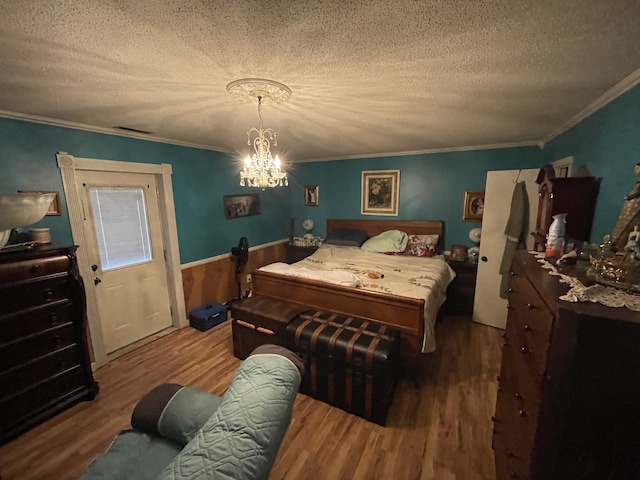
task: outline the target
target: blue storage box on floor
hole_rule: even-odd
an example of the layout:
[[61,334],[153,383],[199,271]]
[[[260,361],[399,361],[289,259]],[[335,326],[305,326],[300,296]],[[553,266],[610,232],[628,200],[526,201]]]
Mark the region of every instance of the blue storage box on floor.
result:
[[191,326],[201,331],[205,331],[227,320],[227,306],[216,302],[213,302],[192,310],[189,314],[189,322]]

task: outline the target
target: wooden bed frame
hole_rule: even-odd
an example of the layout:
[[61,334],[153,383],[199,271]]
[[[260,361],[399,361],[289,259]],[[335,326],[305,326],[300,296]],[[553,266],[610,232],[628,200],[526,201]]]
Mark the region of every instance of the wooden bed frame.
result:
[[[359,317],[394,327],[401,331],[400,357],[401,365],[413,372],[418,387],[420,382],[423,356],[421,352],[424,333],[424,300],[370,292],[353,287],[348,287],[300,278],[293,278],[278,274],[257,270],[252,273],[254,295],[265,296],[322,310]],[[369,220],[365,219],[347,220],[327,219],[327,233],[336,228],[348,228],[365,230],[370,237],[394,228],[410,234],[440,234],[440,245],[444,245],[443,236],[443,221]]]

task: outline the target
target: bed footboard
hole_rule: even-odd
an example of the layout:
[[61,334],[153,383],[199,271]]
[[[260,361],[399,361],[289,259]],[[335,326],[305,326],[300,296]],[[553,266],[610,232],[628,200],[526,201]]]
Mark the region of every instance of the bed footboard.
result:
[[252,273],[253,294],[282,300],[320,310],[326,310],[342,314],[360,317],[396,328],[401,331],[400,354],[400,364],[416,375],[416,380],[419,380],[424,332],[424,300],[370,292],[355,288],[336,285],[307,279],[290,277],[274,273],[257,270]]

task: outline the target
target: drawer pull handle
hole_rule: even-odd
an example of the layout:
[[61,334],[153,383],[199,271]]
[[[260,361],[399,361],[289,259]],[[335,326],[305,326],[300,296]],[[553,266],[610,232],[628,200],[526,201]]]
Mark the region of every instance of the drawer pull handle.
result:
[[507,308],[508,310],[512,309],[512,307],[510,303],[507,304]]
[[34,265],[30,267],[29,272],[33,274],[34,274],[38,273],[40,269],[40,265],[38,264],[34,264]]
[[511,271],[510,274],[511,278],[512,277],[518,276],[516,275],[518,274],[513,271]]
[[61,347],[64,343],[63,339],[61,336],[57,336],[53,338],[54,342],[54,345],[57,347]]
[[58,314],[52,314],[51,316],[50,314],[49,320],[50,324],[54,326],[58,324],[60,322],[60,318]]
[[515,393],[515,398],[519,400],[523,399],[522,398],[522,397],[519,393]]
[[506,332],[502,332],[501,335],[502,338],[506,338]]
[[528,309],[533,310],[531,309],[535,309],[538,307],[530,303],[528,303],[527,306]]
[[521,351],[523,354],[527,354],[531,353],[531,350],[526,348],[527,347],[521,347]]
[[55,292],[51,289],[47,289],[44,293],[45,300],[49,301],[50,300],[54,298],[55,294]]
[[512,288],[508,288],[508,292],[511,293],[515,292],[514,291]]
[[524,328],[525,331],[533,331],[534,329],[528,325],[525,325]]
[[514,455],[514,454],[511,450],[507,450],[506,455],[509,457],[513,457]]
[[522,417],[526,417],[529,415],[523,410],[521,410],[517,413]]

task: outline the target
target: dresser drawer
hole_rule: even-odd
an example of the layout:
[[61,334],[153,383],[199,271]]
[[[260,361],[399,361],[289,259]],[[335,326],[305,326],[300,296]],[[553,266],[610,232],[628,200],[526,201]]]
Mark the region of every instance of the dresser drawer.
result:
[[21,394],[23,391],[32,388],[40,382],[48,380],[67,371],[80,367],[82,358],[79,347],[75,346],[67,347],[28,363],[22,365],[4,373],[0,373],[0,386],[7,385],[11,386],[10,392],[6,389],[0,387],[0,401],[13,396]]
[[69,276],[65,275],[55,278],[49,278],[31,283],[14,284],[0,289],[0,315],[17,312],[16,311],[54,302],[71,297],[71,282]]
[[70,258],[64,254],[59,256],[32,259],[6,264],[0,264],[0,284],[11,283],[15,283],[61,272],[68,272],[70,265]]
[[48,410],[55,408],[56,404],[65,402],[67,398],[77,395],[84,389],[86,390],[86,373],[82,371],[81,367],[75,367],[63,373],[50,378],[46,381],[40,383],[32,388],[12,397],[0,401],[0,432],[4,433],[9,431],[22,429],[21,424],[27,416],[34,420]]
[[0,346],[4,344],[19,340],[42,332],[49,329],[59,326],[72,323],[71,313],[70,310],[73,304],[67,300],[52,303],[52,304],[27,310],[23,310],[13,315],[0,316]]
[[19,366],[27,362],[70,346],[76,343],[74,327],[67,325],[66,326],[56,327],[50,330],[21,341],[11,343],[0,346],[0,371],[6,371]]

